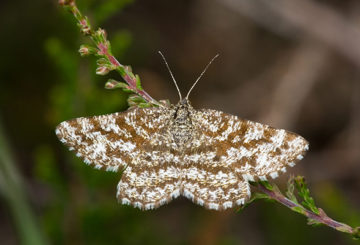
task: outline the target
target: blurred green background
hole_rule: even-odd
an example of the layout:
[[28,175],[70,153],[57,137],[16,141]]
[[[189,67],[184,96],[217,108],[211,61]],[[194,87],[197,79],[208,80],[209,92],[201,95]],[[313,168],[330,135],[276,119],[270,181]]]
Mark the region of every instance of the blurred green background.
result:
[[[290,173],[305,175],[317,205],[325,210],[330,217],[353,226],[360,225],[360,6],[359,0],[185,0],[177,1],[155,0],[81,0],[78,5],[96,27],[101,26],[107,30],[115,55],[122,64],[131,65],[135,73],[140,74],[145,90],[156,99],[168,99],[175,104],[178,99],[176,90],[157,51],[163,51],[184,94],[214,54],[221,54],[199,83],[190,98],[195,108],[213,108],[299,133],[311,142],[311,150],[302,162],[275,182],[284,187]],[[0,244],[11,244],[357,244],[350,237],[325,227],[309,227],[304,218],[275,203],[255,202],[240,213],[207,211],[182,197],[156,210],[143,212],[117,203],[115,195],[119,174],[95,170],[80,161],[57,140],[53,130],[59,122],[77,117],[96,115],[125,110],[127,94],[117,90],[111,91],[103,89],[107,77],[120,78],[113,72],[106,77],[95,76],[95,57],[81,58],[77,52],[79,45],[90,41],[80,35],[74,19],[54,1],[36,0],[2,0],[0,4],[1,59],[0,70]]]

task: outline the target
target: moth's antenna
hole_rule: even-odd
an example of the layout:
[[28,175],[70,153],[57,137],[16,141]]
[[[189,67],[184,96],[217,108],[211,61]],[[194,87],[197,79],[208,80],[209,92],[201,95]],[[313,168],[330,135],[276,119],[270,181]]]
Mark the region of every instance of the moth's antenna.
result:
[[200,79],[206,71],[211,64],[219,55],[218,53],[217,55],[215,55],[212,59],[207,65],[200,75],[194,83],[190,89],[186,96],[186,98],[187,100],[191,92]]
[[158,52],[161,56],[165,63],[170,74],[175,85],[179,95],[180,99],[181,102],[182,100],[182,96],[176,81],[168,64],[164,56],[161,51],[158,51]]

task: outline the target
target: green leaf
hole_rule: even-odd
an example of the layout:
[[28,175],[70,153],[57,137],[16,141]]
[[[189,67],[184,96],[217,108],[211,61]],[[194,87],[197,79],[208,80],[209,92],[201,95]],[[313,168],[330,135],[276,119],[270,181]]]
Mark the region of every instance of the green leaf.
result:
[[253,202],[257,200],[264,199],[262,200],[273,201],[269,196],[263,193],[259,192],[254,192],[256,193],[252,193],[252,195],[250,199],[236,211],[238,212],[242,212],[242,210],[243,210]]
[[127,72],[124,66],[119,66],[118,65],[117,70],[121,76],[122,77],[126,76],[127,74]]
[[302,176],[298,176],[294,179],[296,188],[300,197],[303,198],[302,205],[313,212],[319,215],[320,213],[319,209],[316,206],[314,200],[310,195],[310,190],[309,190],[305,181],[305,178]]
[[249,204],[257,200],[264,199],[271,200],[271,198],[267,195],[263,193],[258,192],[254,192],[256,193],[253,193],[251,197],[247,202],[246,204]]
[[116,89],[120,88],[127,92],[129,91],[131,92],[131,90],[129,88],[128,84],[121,82],[119,82],[113,79],[110,79],[106,82],[105,87],[107,89]]
[[129,95],[128,102],[129,106],[144,107],[150,107],[146,104],[148,104],[145,99],[140,96],[136,95],[131,95],[130,97]]
[[143,108],[147,108],[152,107],[154,106],[150,103],[140,103],[139,102],[138,107]]
[[[267,181],[259,181],[260,184],[267,188],[267,189],[272,191],[273,189],[274,191],[274,186]],[[278,188],[277,189],[278,191]]]
[[308,220],[307,224],[313,226],[320,226],[324,224],[318,221],[310,218],[308,218]]
[[124,66],[124,68],[125,74],[131,78],[131,80],[135,80],[137,84],[136,77],[132,72],[132,70],[131,66]]
[[290,208],[294,211],[303,215],[306,215],[306,213],[302,207],[296,206],[294,207]]
[[104,58],[99,58],[96,63],[97,63],[97,67],[98,66],[110,65],[110,63],[108,59]]
[[143,103],[147,101],[146,100],[140,96],[136,95],[133,95],[131,96],[127,99],[133,102],[139,103]]
[[140,77],[137,75],[135,75],[136,81],[136,86],[141,92],[143,89],[141,85]]

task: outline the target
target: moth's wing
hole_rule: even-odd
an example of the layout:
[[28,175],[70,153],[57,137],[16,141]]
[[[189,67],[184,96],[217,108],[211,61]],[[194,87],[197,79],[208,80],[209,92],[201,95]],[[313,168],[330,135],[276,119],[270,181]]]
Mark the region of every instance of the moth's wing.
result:
[[136,165],[127,167],[117,188],[117,197],[120,203],[139,208],[143,210],[154,209],[162,205],[167,203],[180,195],[180,186],[181,182],[180,177],[179,170],[177,166],[179,159],[174,157],[170,152],[166,151],[157,152],[151,156],[143,158],[142,162]]
[[170,152],[167,145],[166,130],[169,114],[166,108],[148,108],[142,109],[138,108],[124,112],[86,118],[79,118],[61,123],[56,129],[56,133],[60,140],[64,143],[88,164],[100,169],[104,169],[112,171],[124,170],[120,181],[117,188],[117,197],[119,202],[143,209],[152,209],[166,203],[180,194],[179,172],[175,165],[179,163],[179,158],[176,152]]
[[129,125],[134,125],[130,128],[134,128],[136,132],[132,134],[136,139],[133,140],[137,142],[137,151],[131,154],[131,164],[128,164],[117,187],[117,198],[119,202],[145,210],[154,209],[170,201],[180,195],[180,173],[178,167],[180,163],[179,153],[170,149],[171,142],[169,142],[169,137],[167,128],[172,114],[171,109],[163,108],[153,110],[147,109],[137,109],[142,113],[133,112],[130,116]]
[[281,129],[276,129],[263,124],[241,119],[235,116],[214,110],[205,109],[197,112],[196,120],[199,126],[200,134],[204,138],[200,141],[206,142],[207,146],[212,149],[216,158],[221,166],[228,166],[245,179],[250,181],[259,180],[265,180],[269,176],[276,178],[280,172],[285,172],[287,166],[293,167],[297,161],[301,160],[308,149],[308,142],[302,137],[294,133]]
[[104,169],[110,171],[114,171],[123,170],[126,166],[131,165],[134,158],[140,154],[144,147],[150,144],[149,142],[154,133],[160,131],[164,128],[164,123],[160,120],[162,112],[162,108],[137,108],[123,112],[91,117],[82,117],[60,123],[56,129],[56,135],[71,151],[75,151],[77,156],[81,158],[86,163],[98,169]]
[[205,152],[199,152],[188,155],[187,164],[182,170],[182,195],[183,195],[194,202],[208,209],[223,210],[243,205],[250,196],[250,188],[249,183],[240,176],[240,177],[231,169],[225,166],[221,166],[214,160],[208,159]]

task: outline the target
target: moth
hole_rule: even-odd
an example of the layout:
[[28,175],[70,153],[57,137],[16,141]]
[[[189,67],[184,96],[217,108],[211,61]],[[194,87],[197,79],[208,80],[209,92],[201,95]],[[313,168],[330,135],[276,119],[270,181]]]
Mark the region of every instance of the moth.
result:
[[246,120],[217,110],[205,109],[198,110],[193,108],[188,98],[190,93],[215,57],[206,67],[190,89],[185,98],[182,97],[175,79],[163,55],[160,53],[169,71],[179,93],[180,101],[175,105],[162,105],[158,107],[144,108],[133,108],[126,111],[106,115],[78,118],[60,123],[56,129],[56,135],[64,144],[87,164],[97,169],[102,169],[107,171],[122,172],[121,179],[117,186],[117,198],[120,203],[130,205],[144,210],[155,209],[181,195],[208,209],[223,210],[244,205],[251,195],[249,181],[265,180],[270,177],[274,179],[280,174],[286,172],[286,167],[295,165],[297,161],[301,160],[308,149],[308,143],[303,137],[283,129],[276,129],[263,124]]

